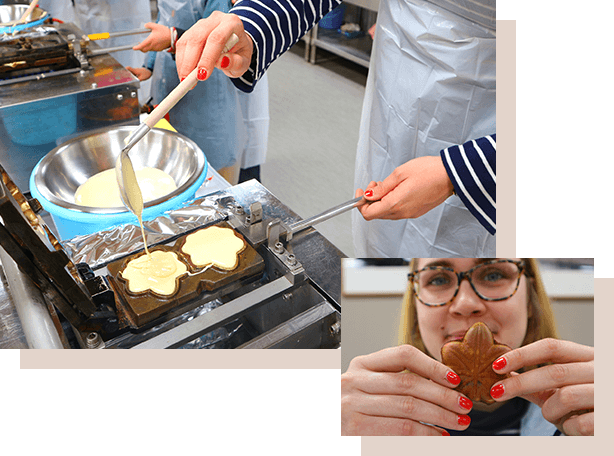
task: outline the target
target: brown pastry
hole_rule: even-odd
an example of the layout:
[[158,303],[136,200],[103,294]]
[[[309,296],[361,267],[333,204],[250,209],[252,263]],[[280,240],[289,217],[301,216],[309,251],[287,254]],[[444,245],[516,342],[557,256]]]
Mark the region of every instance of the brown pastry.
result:
[[488,404],[495,402],[490,395],[490,389],[497,382],[510,376],[495,373],[492,368],[492,364],[498,357],[511,350],[508,346],[495,343],[492,333],[484,323],[478,321],[466,333],[462,341],[454,341],[446,343],[441,350],[442,362],[456,372],[462,380],[456,390],[465,395],[474,402],[479,401]]

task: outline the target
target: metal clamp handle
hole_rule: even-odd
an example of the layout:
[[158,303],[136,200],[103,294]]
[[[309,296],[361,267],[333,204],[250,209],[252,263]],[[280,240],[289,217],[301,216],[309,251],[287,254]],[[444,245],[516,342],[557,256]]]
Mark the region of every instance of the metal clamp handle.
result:
[[361,196],[348,201],[312,217],[295,223],[290,225],[289,228],[293,234],[303,230],[311,226],[322,222],[348,211],[355,207],[359,207],[368,201]]

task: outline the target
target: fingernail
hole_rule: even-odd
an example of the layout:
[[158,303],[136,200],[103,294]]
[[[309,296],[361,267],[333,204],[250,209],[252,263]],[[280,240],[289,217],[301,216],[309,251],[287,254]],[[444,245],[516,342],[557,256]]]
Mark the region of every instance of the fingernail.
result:
[[198,69],[197,75],[197,79],[200,81],[202,81],[206,79],[207,73],[205,69],[201,67],[201,68]]
[[496,399],[501,397],[505,392],[503,384],[497,384],[492,387],[490,391],[490,395],[494,398]]
[[373,195],[373,191],[371,190],[366,190],[364,194],[367,197],[372,197]]
[[471,422],[471,418],[467,415],[458,415],[458,424],[464,426],[469,425]]
[[450,433],[448,431],[444,430],[442,432],[442,436],[450,436]]
[[183,76],[180,80],[180,82],[182,82],[187,78],[184,77]]
[[451,371],[449,371],[446,376],[447,380],[452,384],[455,386],[459,385],[461,380],[460,378],[457,374]]
[[230,60],[228,56],[224,56],[222,59],[220,64],[221,68],[226,68],[229,66]]
[[473,407],[473,404],[471,400],[465,397],[461,396],[459,399],[459,403],[462,408],[469,410]]
[[499,358],[493,362],[492,366],[494,370],[500,370],[504,368],[507,364],[507,362],[505,358],[503,357],[501,357]]

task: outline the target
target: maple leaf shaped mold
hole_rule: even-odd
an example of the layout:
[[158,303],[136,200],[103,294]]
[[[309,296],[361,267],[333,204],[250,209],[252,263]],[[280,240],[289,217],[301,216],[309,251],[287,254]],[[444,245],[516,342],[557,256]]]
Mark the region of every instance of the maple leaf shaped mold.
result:
[[508,346],[495,343],[492,333],[484,323],[478,321],[467,331],[462,341],[454,341],[444,344],[441,350],[442,362],[456,372],[462,380],[456,390],[465,395],[474,402],[478,401],[488,404],[495,402],[490,395],[490,388],[497,382],[510,376],[507,374],[503,375],[495,373],[492,368],[492,364],[498,357],[511,350]]

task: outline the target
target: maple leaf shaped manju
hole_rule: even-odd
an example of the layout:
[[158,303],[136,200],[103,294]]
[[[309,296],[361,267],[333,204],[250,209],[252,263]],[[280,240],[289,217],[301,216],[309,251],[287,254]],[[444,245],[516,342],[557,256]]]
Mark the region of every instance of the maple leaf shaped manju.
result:
[[441,350],[442,362],[456,372],[462,380],[456,390],[465,395],[474,402],[479,401],[490,404],[495,402],[490,395],[490,388],[497,382],[510,376],[495,373],[492,368],[492,364],[498,357],[511,350],[508,346],[495,343],[491,331],[483,322],[477,322],[466,333],[462,341],[454,341],[446,343]]

